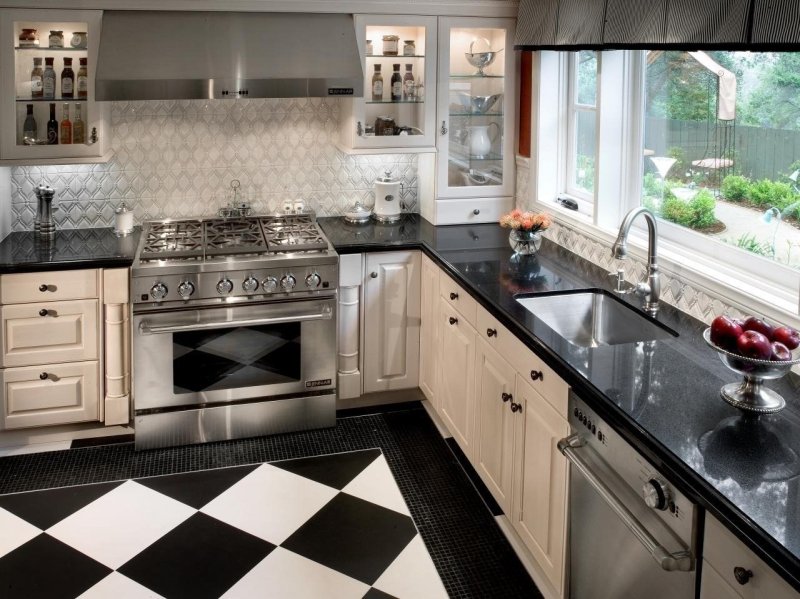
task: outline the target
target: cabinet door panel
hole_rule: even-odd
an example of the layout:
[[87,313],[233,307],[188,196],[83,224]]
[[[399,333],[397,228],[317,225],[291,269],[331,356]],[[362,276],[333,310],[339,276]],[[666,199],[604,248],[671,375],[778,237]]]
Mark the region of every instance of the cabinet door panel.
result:
[[557,442],[569,434],[569,425],[530,384],[518,375],[516,386],[516,402],[522,403],[524,418],[519,420],[516,432],[517,450],[514,502],[511,522],[559,594],[563,590],[566,538],[567,490],[568,463],[557,449]]
[[741,595],[735,591],[713,567],[704,559],[703,563],[700,599],[743,599]]
[[439,337],[440,341],[438,394],[440,399],[440,415],[453,436],[467,456],[472,456],[474,408],[474,368],[476,332],[444,299],[440,299],[439,310]]
[[98,281],[97,270],[68,270],[48,272],[7,274],[0,276],[0,303],[5,304],[33,303],[48,302],[64,300],[89,299],[98,298]]
[[419,270],[420,257],[418,252],[393,252],[368,255],[366,263],[365,298],[364,392],[374,392],[417,387],[419,379],[419,341],[420,311]]
[[511,411],[511,405],[516,405],[514,396],[515,374],[514,369],[479,336],[476,345],[476,382],[475,386],[476,406],[475,440],[473,461],[477,471],[500,505],[506,513],[510,513],[513,469],[513,451],[514,421],[522,415]]
[[3,306],[0,312],[2,320],[2,366],[7,367],[97,359],[98,355],[97,300],[83,300],[79,301],[51,302],[36,304],[11,305]]
[[98,361],[19,368],[0,369],[0,388],[3,394],[4,403],[1,423],[3,429],[12,429],[90,421],[99,419],[99,406]]
[[421,260],[421,320],[420,343],[420,388],[434,407],[438,410],[438,399],[436,395],[436,383],[438,367],[438,313],[439,291],[439,269],[428,257],[423,255]]

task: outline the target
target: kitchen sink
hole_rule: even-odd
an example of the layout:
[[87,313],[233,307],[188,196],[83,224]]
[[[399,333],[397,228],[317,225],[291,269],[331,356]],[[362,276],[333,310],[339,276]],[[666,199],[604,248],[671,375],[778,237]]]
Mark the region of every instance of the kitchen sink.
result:
[[585,291],[522,297],[517,296],[516,301],[570,343],[582,347],[595,347],[609,345],[615,345],[675,337],[677,334],[659,324],[648,319],[615,297],[597,291]]

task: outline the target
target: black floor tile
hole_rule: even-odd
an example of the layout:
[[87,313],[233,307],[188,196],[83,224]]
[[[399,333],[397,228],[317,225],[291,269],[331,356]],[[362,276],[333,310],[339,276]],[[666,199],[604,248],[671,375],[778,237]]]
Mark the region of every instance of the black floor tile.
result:
[[198,512],[182,523],[118,569],[119,572],[168,599],[215,599],[219,597],[274,549],[274,545],[202,513]]
[[233,468],[224,468],[174,475],[140,478],[136,482],[159,492],[196,509],[200,509],[243,478],[258,467],[258,465],[252,465]]
[[120,434],[101,437],[95,437],[83,439],[76,439],[71,442],[70,448],[73,449],[105,445],[109,445],[121,443],[129,443],[134,441],[134,434]]
[[11,552],[0,558],[0,597],[7,599],[74,599],[108,575],[111,569],[45,533],[43,533]]
[[372,451],[361,451],[320,457],[304,458],[272,463],[273,466],[283,469],[331,487],[341,490],[376,459],[380,456],[380,450],[376,449]]
[[487,509],[495,516],[499,516],[504,514],[503,510],[496,501],[489,490],[485,485],[466,456],[458,445],[457,441],[452,437],[445,440],[448,446],[476,490],[486,505]]
[[363,599],[397,599],[397,598],[378,589],[372,588],[364,595]]

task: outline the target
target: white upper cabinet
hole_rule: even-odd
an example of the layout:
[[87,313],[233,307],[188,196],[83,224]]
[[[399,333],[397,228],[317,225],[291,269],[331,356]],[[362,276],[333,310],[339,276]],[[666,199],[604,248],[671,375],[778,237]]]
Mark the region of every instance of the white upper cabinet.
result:
[[355,23],[364,74],[364,97],[343,100],[341,121],[340,144],[345,151],[433,151],[435,140],[436,43],[437,17],[356,15]]
[[30,10],[11,9],[0,11],[0,77],[3,92],[0,96],[0,159],[25,164],[99,162],[106,152],[107,106],[94,101],[94,84],[102,15],[102,11],[66,10]]

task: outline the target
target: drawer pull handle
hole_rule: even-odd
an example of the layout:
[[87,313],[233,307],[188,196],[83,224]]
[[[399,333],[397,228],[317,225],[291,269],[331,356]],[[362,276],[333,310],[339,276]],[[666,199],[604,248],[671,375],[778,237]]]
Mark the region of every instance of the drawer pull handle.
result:
[[497,335],[497,331],[496,329],[488,328],[487,331],[487,336],[490,337],[496,337]]
[[378,273],[373,271],[373,272],[370,273],[370,277],[374,279],[378,277]]
[[449,317],[449,323],[450,325],[454,325],[458,323],[458,319],[453,317]]
[[44,309],[40,309],[38,313],[40,315],[38,316],[44,317],[48,315],[48,310]]
[[522,409],[522,405],[518,403],[516,403],[512,401],[510,406],[511,410],[513,413],[517,413],[521,411]]
[[40,380],[44,380],[48,379],[48,375],[49,376],[47,372],[42,372],[39,376]]
[[44,292],[48,291],[49,286],[45,284],[41,284],[38,288],[40,292]]
[[511,394],[503,392],[501,395],[502,400],[504,403],[509,401],[512,400],[513,396]]
[[454,292],[451,292],[449,295],[450,299],[453,300],[457,300],[459,296],[459,294]]
[[751,570],[738,566],[734,568],[734,576],[736,580],[740,585],[744,585],[748,583],[753,576],[753,572]]
[[480,214],[480,210],[478,209],[474,209],[473,211],[473,215],[477,215],[476,216]]
[[532,380],[535,381],[539,380],[543,380],[543,371],[531,370],[530,375]]

